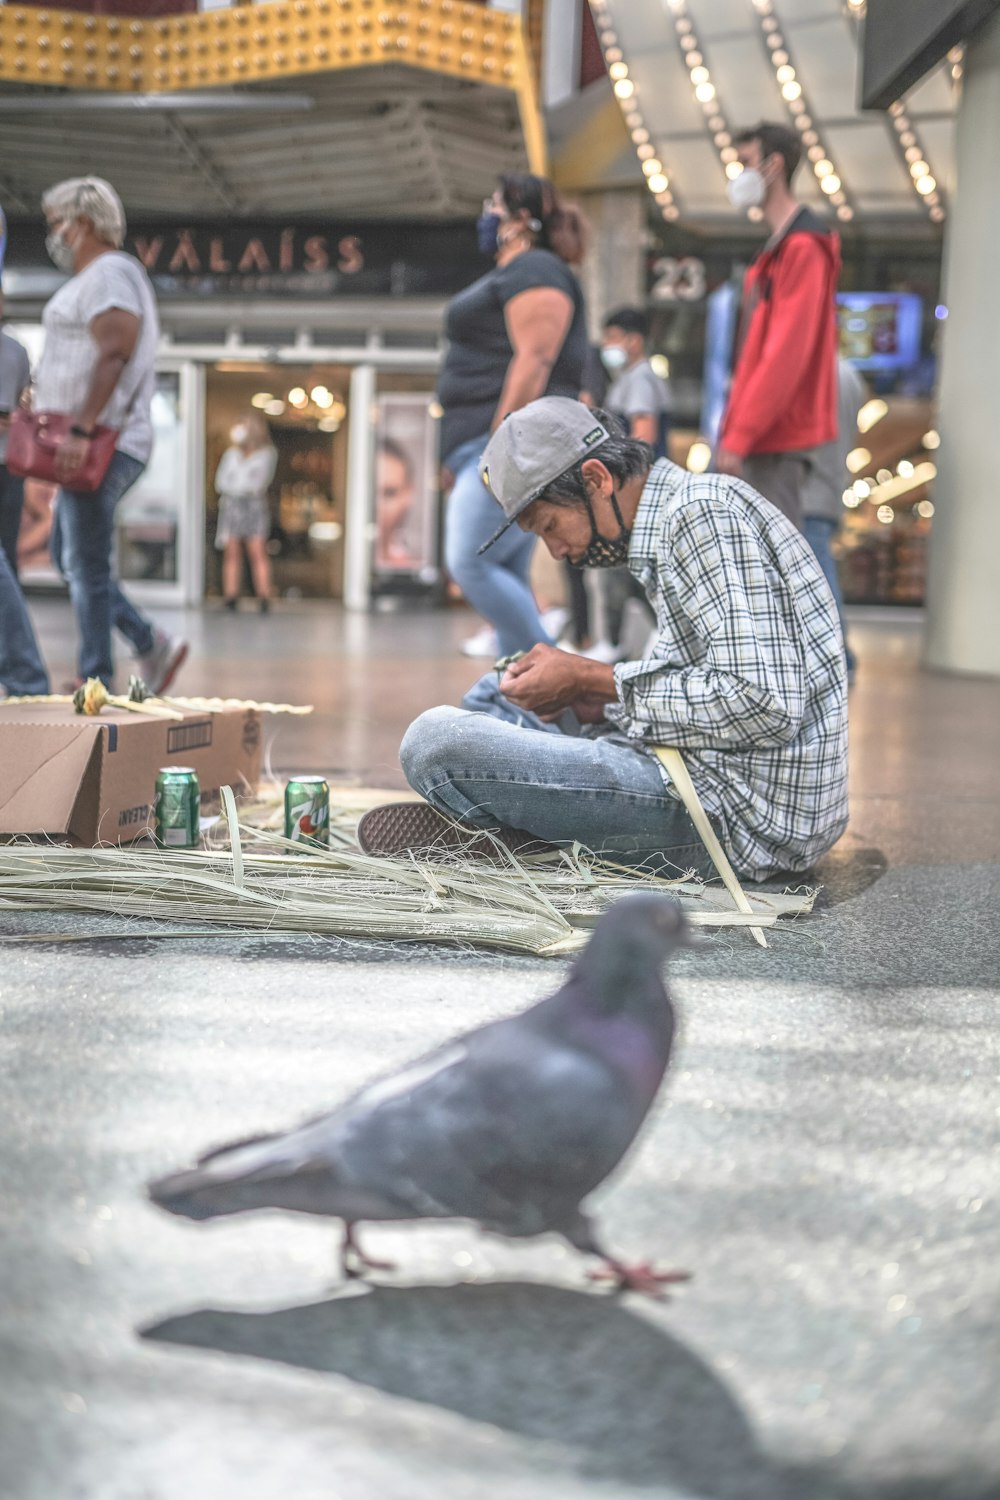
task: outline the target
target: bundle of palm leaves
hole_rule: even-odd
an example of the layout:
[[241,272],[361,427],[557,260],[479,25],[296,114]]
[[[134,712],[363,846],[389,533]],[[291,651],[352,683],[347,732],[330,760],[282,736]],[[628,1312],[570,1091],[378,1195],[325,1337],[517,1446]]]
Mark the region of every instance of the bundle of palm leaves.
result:
[[360,851],[355,834],[358,818],[372,798],[348,792],[332,800],[329,847],[313,848],[283,838],[279,798],[267,795],[238,813],[230,790],[223,788],[223,815],[196,850],[157,849],[150,843],[89,849],[16,841],[0,846],[0,909],[88,913],[150,919],[170,924],[170,936],[204,931],[335,936],[399,942],[433,942],[561,957],[583,946],[596,917],[621,896],[639,888],[668,890],[680,898],[694,924],[705,926],[771,926],[781,917],[810,911],[816,892],[811,890],[754,895],[752,915],[736,911],[726,890],[689,876],[668,880],[599,861],[581,847],[538,855],[514,855],[498,842],[492,860],[470,858],[459,847],[401,860],[372,857]]

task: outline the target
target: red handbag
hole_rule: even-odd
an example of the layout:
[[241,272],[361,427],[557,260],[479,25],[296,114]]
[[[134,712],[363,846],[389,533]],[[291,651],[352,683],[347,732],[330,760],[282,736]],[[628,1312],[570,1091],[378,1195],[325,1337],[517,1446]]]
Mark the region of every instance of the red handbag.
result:
[[115,451],[119,435],[117,429],[99,425],[94,428],[83,465],[64,480],[56,474],[55,463],[58,448],[71,437],[70,430],[76,419],[71,413],[32,411],[19,408],[11,416],[8,440],[6,463],[9,470],[16,475],[38,479],[66,488],[74,492],[91,492],[100,488]]

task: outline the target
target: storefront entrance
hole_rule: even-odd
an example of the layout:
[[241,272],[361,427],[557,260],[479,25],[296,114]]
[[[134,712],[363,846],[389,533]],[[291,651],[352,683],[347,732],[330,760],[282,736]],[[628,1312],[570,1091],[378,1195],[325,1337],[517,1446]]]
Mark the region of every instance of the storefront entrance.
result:
[[[231,440],[231,429],[250,412],[264,419],[278,457],[269,493],[270,527],[266,545],[271,562],[274,596],[290,598],[340,598],[343,590],[344,533],[347,472],[347,425],[350,372],[345,366],[319,365],[301,366],[220,361],[206,369],[204,482],[205,504],[205,596],[221,595],[221,554],[216,544],[219,497],[215,481],[219,463]],[[242,591],[250,592],[249,576]]]
[[[354,589],[377,595],[433,590],[439,577],[436,411],[432,375],[400,370],[360,370],[347,364],[261,362],[235,359],[219,359],[205,367],[205,432],[202,486],[204,497],[204,596],[214,599],[222,595],[221,552],[216,543],[219,503],[216,476],[234,426],[251,411],[264,420],[278,457],[268,499],[270,522],[267,544],[275,598],[344,598],[346,573],[352,568]],[[242,592],[251,588],[248,572]]]

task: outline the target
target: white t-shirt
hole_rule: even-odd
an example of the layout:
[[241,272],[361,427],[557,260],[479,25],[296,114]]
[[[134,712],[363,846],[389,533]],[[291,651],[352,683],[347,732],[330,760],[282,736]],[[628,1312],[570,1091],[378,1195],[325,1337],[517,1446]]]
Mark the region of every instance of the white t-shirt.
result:
[[215,481],[216,491],[223,497],[238,497],[265,496],[275,472],[277,457],[276,449],[270,444],[246,454],[234,445],[224,452],[217,470]]
[[78,412],[85,397],[99,352],[89,327],[97,316],[112,309],[127,311],[141,320],[136,345],[106,406],[99,416],[99,422],[119,429],[118,449],[145,463],[150,455],[153,438],[150,408],[155,388],[155,361],[159,330],[155,296],[147,274],[135,258],[121,251],[104,252],[56,291],[41,314],[46,337],[36,379],[34,404],[37,411]]

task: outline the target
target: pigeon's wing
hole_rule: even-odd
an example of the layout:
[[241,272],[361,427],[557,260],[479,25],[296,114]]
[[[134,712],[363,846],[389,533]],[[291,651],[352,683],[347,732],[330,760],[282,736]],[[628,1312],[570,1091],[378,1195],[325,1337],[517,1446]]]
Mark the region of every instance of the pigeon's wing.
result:
[[537,1233],[560,1224],[621,1159],[645,1113],[628,1097],[615,1073],[594,1056],[560,1043],[515,1018],[477,1031],[359,1094],[347,1108],[311,1127],[320,1154],[336,1157],[338,1180],[408,1208],[413,1217],[468,1217],[513,1233]]

